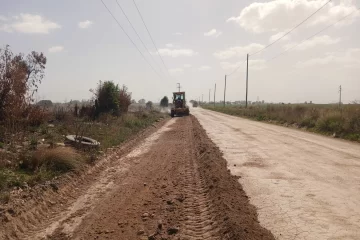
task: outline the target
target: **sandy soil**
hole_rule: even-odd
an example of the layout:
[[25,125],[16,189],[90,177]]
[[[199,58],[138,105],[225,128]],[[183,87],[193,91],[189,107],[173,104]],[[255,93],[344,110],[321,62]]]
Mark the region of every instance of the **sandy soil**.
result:
[[209,138],[194,117],[173,118],[158,129],[143,135],[130,143],[115,149],[103,159],[92,169],[80,176],[69,176],[69,180],[55,189],[47,191],[44,196],[20,205],[15,205],[5,210],[0,227],[0,239],[150,239],[190,239],[274,239],[273,235],[259,224],[255,207],[251,205],[237,178],[232,176],[228,170],[226,162],[219,150]]
[[274,234],[277,239],[360,239],[360,144],[330,138],[297,130],[239,118],[198,108],[192,110],[210,137],[223,153],[232,174],[241,177],[239,181],[250,198],[250,202],[256,206],[258,210],[260,223]]

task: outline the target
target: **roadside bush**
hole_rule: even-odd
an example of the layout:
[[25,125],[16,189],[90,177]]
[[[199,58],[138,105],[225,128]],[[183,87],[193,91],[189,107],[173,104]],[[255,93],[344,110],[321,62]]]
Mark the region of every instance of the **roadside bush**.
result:
[[72,148],[60,147],[56,148],[37,150],[28,160],[23,166],[32,170],[37,170],[37,169],[53,171],[54,172],[59,173],[77,170],[83,166],[85,162],[82,156],[78,153]]
[[333,113],[326,114],[318,119],[317,124],[316,122],[316,127],[319,131],[331,133],[339,133],[342,131],[342,127],[344,123],[344,120],[340,113],[333,112]]
[[345,139],[347,139],[353,141],[360,141],[360,134],[352,133],[351,133],[347,135],[346,134]]
[[135,128],[139,128],[143,126],[144,124],[144,122],[140,119],[133,115],[126,115],[123,120],[124,122],[125,127],[127,127],[131,129]]

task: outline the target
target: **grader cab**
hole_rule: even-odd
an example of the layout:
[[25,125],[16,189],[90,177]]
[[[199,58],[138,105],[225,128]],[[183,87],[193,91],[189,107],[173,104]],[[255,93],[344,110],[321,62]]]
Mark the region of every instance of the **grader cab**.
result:
[[186,105],[185,92],[174,92],[173,95],[173,106],[171,109],[171,117],[178,116],[189,116],[189,107]]

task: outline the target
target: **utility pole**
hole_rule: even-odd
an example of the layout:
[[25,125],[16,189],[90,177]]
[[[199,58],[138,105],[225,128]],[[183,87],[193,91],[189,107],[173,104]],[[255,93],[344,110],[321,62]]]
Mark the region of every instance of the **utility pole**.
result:
[[177,82],[178,88],[178,92],[180,92],[181,87],[179,82],[178,84]]
[[247,62],[246,77],[246,107],[247,109],[248,101],[248,68],[249,54],[247,54]]
[[223,102],[225,108],[225,103],[226,89],[226,76],[225,74],[225,79],[224,92],[224,104]]
[[339,107],[341,107],[341,103],[342,93],[342,87],[340,84],[339,91]]
[[210,103],[210,97],[211,89],[209,89],[209,105]]
[[216,84],[215,82],[214,95],[214,108],[215,106],[215,102],[216,88]]
[[203,101],[203,93],[202,95],[202,103]]

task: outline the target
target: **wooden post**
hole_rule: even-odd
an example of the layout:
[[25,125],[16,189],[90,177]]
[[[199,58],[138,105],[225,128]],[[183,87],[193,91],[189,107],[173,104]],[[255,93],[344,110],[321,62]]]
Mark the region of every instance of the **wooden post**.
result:
[[226,93],[226,76],[225,74],[225,79],[224,92],[224,104],[223,102],[225,108]]

